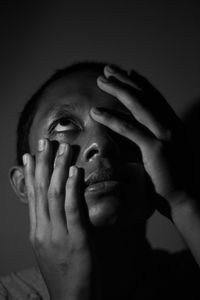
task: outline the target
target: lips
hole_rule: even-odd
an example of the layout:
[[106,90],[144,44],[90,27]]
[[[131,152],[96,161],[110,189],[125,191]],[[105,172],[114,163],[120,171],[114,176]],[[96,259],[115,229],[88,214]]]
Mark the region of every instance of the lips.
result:
[[85,184],[86,188],[90,186],[101,182],[114,181],[118,181],[120,180],[119,177],[114,169],[109,168],[107,169],[101,169],[97,171],[96,171],[89,175],[85,181]]
[[95,183],[90,185],[85,189],[85,193],[105,193],[112,192],[116,191],[119,187],[121,185],[119,181],[109,180],[111,181],[103,181]]
[[116,169],[110,168],[103,168],[95,171],[90,174],[85,181],[85,193],[93,193],[91,194],[98,193],[108,193],[116,191],[121,184],[121,180],[122,181]]

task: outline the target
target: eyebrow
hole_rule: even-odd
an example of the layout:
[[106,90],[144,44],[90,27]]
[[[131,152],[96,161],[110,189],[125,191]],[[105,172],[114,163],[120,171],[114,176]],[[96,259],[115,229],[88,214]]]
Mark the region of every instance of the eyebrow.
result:
[[53,107],[52,106],[48,112],[48,116],[53,116],[54,118],[58,118],[63,116],[67,113],[71,113],[74,112],[72,113],[79,111],[79,110],[81,106],[80,104],[76,103],[69,103],[71,104],[55,105]]
[[[67,103],[60,105],[54,105],[49,109],[48,114],[48,118],[51,117],[55,118],[53,119],[58,119],[64,117],[68,114],[73,113],[77,113],[82,106],[80,103],[70,103],[66,104]],[[132,116],[132,113],[127,109],[125,109],[125,111],[117,109],[112,112],[114,112],[118,114],[122,114],[120,113],[127,115]]]

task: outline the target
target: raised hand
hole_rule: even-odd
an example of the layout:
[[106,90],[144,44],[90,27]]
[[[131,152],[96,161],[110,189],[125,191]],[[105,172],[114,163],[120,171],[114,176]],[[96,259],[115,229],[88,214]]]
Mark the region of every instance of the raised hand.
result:
[[83,176],[82,170],[74,166],[70,167],[71,155],[71,150],[68,144],[60,144],[53,168],[53,163],[52,146],[48,139],[39,140],[38,149],[35,162],[30,153],[23,156],[25,180],[27,195],[29,205],[30,225],[30,238],[38,263],[40,269],[47,286],[51,299],[89,299],[91,291],[91,280],[92,266],[91,251],[88,240],[87,228],[82,209],[83,196],[84,194],[82,190]]
[[158,204],[158,208],[160,212],[169,217],[168,207],[166,211],[166,202],[169,207],[170,211],[173,207],[179,204],[175,195],[185,187],[185,181],[183,169],[183,161],[181,160],[184,156],[184,152],[186,147],[182,147],[181,141],[183,141],[183,127],[181,122],[172,109],[160,93],[145,78],[133,71],[129,74],[124,71],[108,66],[104,68],[104,75],[97,78],[97,86],[103,91],[113,96],[121,102],[130,112],[131,117],[126,120],[120,118],[104,108],[92,108],[90,113],[94,119],[138,145],[141,151],[144,166],[154,186],[156,192],[160,197],[157,198],[168,200],[163,204],[161,200]]

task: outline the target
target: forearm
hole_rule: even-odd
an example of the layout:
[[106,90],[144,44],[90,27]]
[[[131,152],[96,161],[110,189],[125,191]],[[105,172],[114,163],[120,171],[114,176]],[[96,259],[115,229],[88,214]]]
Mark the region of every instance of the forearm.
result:
[[183,238],[194,257],[199,266],[200,266],[200,209],[199,204],[197,207],[197,204],[200,200],[200,199],[195,199],[186,193],[181,193],[177,195],[176,194],[177,200],[178,203],[180,198],[180,204],[173,208],[172,213],[172,220]]

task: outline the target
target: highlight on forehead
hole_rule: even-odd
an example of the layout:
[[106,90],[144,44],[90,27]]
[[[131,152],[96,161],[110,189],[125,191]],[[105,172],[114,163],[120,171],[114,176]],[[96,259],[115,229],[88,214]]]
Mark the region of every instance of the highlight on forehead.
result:
[[88,72],[82,72],[78,74],[73,74],[73,76],[62,77],[54,82],[49,86],[46,88],[42,96],[41,97],[41,102],[46,102],[47,100],[50,104],[51,101],[55,101],[58,99],[65,99],[67,98],[72,100],[73,102],[76,97],[81,98],[92,98],[97,93],[102,94],[96,83],[99,74],[97,73],[91,72],[93,73],[86,71]]

